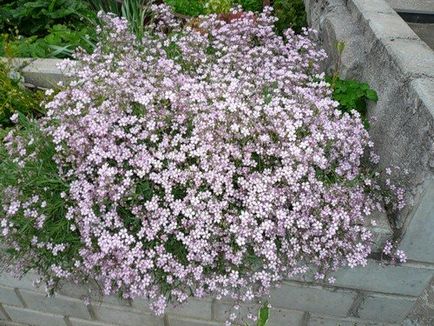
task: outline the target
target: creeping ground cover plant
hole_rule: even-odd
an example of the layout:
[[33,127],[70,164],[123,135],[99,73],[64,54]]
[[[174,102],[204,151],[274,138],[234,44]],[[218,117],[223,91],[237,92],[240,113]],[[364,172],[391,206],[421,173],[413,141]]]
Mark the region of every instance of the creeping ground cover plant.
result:
[[230,19],[221,20],[218,15],[205,16],[193,25],[180,26],[167,7],[154,6],[157,17],[141,40],[131,34],[124,19],[100,13],[103,24],[98,30],[99,43],[93,53],[77,52],[74,61],[66,60],[63,64],[72,80],[46,102],[47,116],[39,121],[29,121],[22,115],[13,116],[18,125],[6,138],[0,153],[0,224],[3,243],[20,271],[37,270],[51,288],[64,278],[80,282],[91,278],[99,283],[105,294],[119,293],[125,298],[146,297],[156,314],[163,314],[168,302],[184,302],[190,297],[229,297],[239,302],[254,300],[268,295],[271,288],[287,277],[314,272],[316,279],[333,281],[332,272],[341,267],[365,266],[372,244],[372,235],[365,222],[365,217],[386,205],[397,210],[403,203],[403,192],[392,184],[386,197],[377,183],[378,173],[370,172],[363,164],[373,145],[358,113],[340,112],[318,67],[325,54],[310,38],[311,29],[299,34],[287,29],[282,37],[273,32],[274,17],[268,7],[259,15],[233,8]]

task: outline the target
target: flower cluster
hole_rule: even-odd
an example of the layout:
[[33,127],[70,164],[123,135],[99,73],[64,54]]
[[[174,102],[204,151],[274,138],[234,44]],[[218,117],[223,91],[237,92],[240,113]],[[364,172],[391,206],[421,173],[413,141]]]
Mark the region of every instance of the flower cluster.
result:
[[[258,15],[234,9],[224,21],[216,15],[207,16],[181,29],[165,7],[157,7],[165,18],[154,22],[154,30],[138,40],[130,33],[125,20],[101,13],[104,25],[98,31],[101,41],[93,54],[77,53],[77,61],[65,61],[63,65],[73,80],[47,104],[48,113],[42,127],[55,147],[54,161],[61,179],[69,187],[59,194],[65,206],[63,217],[70,233],[79,237],[79,246],[68,266],[61,259],[51,266],[51,274],[59,279],[81,275],[97,279],[106,294],[121,292],[125,298],[147,297],[156,313],[162,314],[169,299],[182,302],[191,296],[213,295],[247,301],[267,294],[272,286],[287,277],[315,270],[317,279],[325,279],[328,272],[343,266],[365,265],[371,250],[371,233],[365,226],[365,217],[378,207],[379,201],[372,194],[376,183],[363,172],[361,162],[366,148],[372,145],[359,115],[340,112],[319,69],[320,62],[326,56],[308,36],[314,31],[306,30],[300,36],[288,29],[282,38],[273,32],[274,19],[268,9]],[[8,188],[2,198],[2,231],[15,234],[8,221],[18,214],[25,214],[37,230],[46,228],[42,198],[36,197],[29,202],[21,202],[19,188]],[[56,258],[68,250],[68,243],[41,242],[36,231],[30,247],[44,246]],[[10,137],[9,153],[25,166],[29,154]]]

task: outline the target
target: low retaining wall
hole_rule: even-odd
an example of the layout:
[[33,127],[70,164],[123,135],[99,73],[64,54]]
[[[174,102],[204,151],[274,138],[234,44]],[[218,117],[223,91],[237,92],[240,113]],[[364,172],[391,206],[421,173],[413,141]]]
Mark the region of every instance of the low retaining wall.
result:
[[[336,41],[344,41],[346,45],[342,60],[342,77],[365,80],[379,93],[380,101],[370,108],[370,114],[376,118],[371,127],[371,133],[376,143],[376,148],[386,164],[393,164],[409,169],[409,175],[400,181],[413,191],[414,204],[402,213],[391,227],[386,216],[382,216],[380,225],[374,230],[378,241],[378,248],[394,232],[402,239],[401,246],[409,255],[409,262],[401,266],[384,266],[372,258],[366,268],[344,269],[336,273],[336,282],[333,286],[315,283],[311,280],[289,280],[273,291],[270,302],[273,306],[268,326],[310,326],[389,325],[400,323],[407,317],[434,276],[434,145],[434,53],[422,42],[384,0],[305,0],[309,19],[313,27],[319,30],[322,43],[330,56],[325,68],[330,69],[336,61],[337,55],[335,48]],[[85,305],[83,299],[93,287],[65,284],[54,298],[47,298],[43,291],[32,286],[32,274],[18,281],[4,273],[0,277],[0,325],[83,326],[121,325],[130,326],[182,326],[223,325],[232,303],[213,299],[199,301],[193,300],[183,306],[169,309],[164,318],[157,318],[150,313],[143,300],[126,301],[111,297],[99,297],[95,291],[91,304]],[[43,87],[48,87],[63,77],[53,65],[54,61],[36,60],[22,71],[28,82]]]

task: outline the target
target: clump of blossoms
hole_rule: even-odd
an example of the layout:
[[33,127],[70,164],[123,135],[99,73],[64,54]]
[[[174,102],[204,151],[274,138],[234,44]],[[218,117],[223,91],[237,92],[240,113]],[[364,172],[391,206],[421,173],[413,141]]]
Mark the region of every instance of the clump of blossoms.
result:
[[[48,261],[45,271],[50,280],[92,278],[100,283],[105,294],[122,293],[124,298],[147,297],[156,314],[162,314],[168,301],[184,302],[190,296],[200,297],[211,295],[248,301],[268,294],[271,287],[288,277],[314,270],[316,279],[324,279],[328,273],[341,267],[365,265],[371,251],[372,235],[365,225],[365,217],[383,204],[375,179],[362,168],[364,153],[372,145],[359,115],[339,112],[318,65],[326,56],[309,37],[312,31],[306,30],[300,36],[288,29],[282,38],[273,32],[274,18],[267,9],[259,15],[234,9],[225,21],[213,14],[182,28],[165,6],[153,8],[161,15],[153,24],[153,30],[138,41],[129,31],[126,20],[101,13],[103,25],[98,31],[100,42],[93,54],[77,53],[76,60],[63,62],[73,80],[46,105],[48,112],[41,129],[53,146],[52,164],[57,167],[56,176],[62,191],[52,191],[50,182],[34,190],[45,194],[22,192],[20,182],[3,190],[1,227],[4,237],[21,252],[19,217],[26,216],[25,226],[33,230],[31,243],[26,244],[27,258],[21,261],[24,268]],[[16,165],[25,168],[39,157],[39,150],[26,148],[27,140],[10,134],[7,140],[8,150]],[[43,233],[54,223],[63,225],[64,241],[55,243]],[[52,197],[59,201],[62,209],[44,211],[44,202]],[[41,260],[41,249],[47,257]]]

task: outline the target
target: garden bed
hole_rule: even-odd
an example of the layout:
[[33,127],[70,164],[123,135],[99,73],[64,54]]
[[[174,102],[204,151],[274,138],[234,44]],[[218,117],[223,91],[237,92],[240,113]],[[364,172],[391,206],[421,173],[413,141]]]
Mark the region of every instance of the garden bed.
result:
[[[412,169],[408,178],[402,180],[411,186],[415,176],[425,180],[424,188],[417,189],[421,195],[415,197],[419,204],[416,209],[407,208],[398,220],[389,213],[388,217],[384,214],[373,216],[372,220],[377,221],[377,226],[370,229],[374,234],[373,238],[375,245],[365,268],[343,268],[334,273],[335,279],[333,283],[328,283],[318,280],[318,274],[306,273],[302,276],[286,277],[277,288],[273,290],[268,300],[271,304],[269,325],[309,325],[342,323],[379,322],[393,323],[402,321],[412,309],[418,297],[426,286],[433,275],[433,262],[430,257],[433,253],[429,247],[433,240],[422,225],[429,224],[432,186],[431,188],[431,176],[427,177],[425,165],[420,166],[418,160],[407,154],[421,149],[408,148],[409,143],[401,139],[408,139],[406,134],[402,135],[402,129],[397,137],[396,131],[389,127],[385,132],[383,127],[391,122],[382,120],[385,116],[380,114],[380,118],[373,122],[372,128],[377,147],[386,158],[400,159],[404,166]],[[163,317],[155,317],[147,307],[149,302],[139,299],[119,299],[101,295],[100,284],[91,282],[84,284],[78,280],[76,285],[71,281],[63,282],[54,290],[59,294],[52,298],[46,298],[42,292],[30,285],[31,275],[25,276],[22,280],[18,281],[3,274],[0,280],[0,318],[4,319],[6,323],[13,321],[27,324],[48,325],[107,325],[163,325],[167,326],[184,325],[221,325],[225,320],[230,319],[230,311],[234,310],[234,305],[240,303],[229,299],[219,300],[214,297],[207,297],[203,299],[191,299],[188,303],[175,308],[171,307],[166,310]],[[346,29],[340,29],[339,24],[346,24],[346,28],[350,27],[356,29],[359,21],[365,21],[365,14],[372,18],[377,13],[362,1],[349,1],[348,6],[336,0],[333,6],[321,12],[320,6],[306,2],[310,18],[314,26],[320,21],[325,22],[318,26],[325,44],[334,58],[342,57],[341,74],[353,78],[367,80],[380,92],[380,100],[376,108],[380,113],[390,106],[390,93],[395,94],[396,89],[392,89],[395,85],[374,79],[378,74],[367,74],[368,69],[363,68],[348,61],[349,54],[356,53],[357,48],[352,47],[355,43],[352,37],[354,30],[347,34],[339,34]],[[335,74],[329,79],[335,87],[334,97],[342,102],[340,109],[347,113],[345,116],[349,123],[354,123],[349,117],[352,108],[358,108],[366,114],[366,99],[375,99],[374,92],[367,85],[352,81],[348,83],[342,80]],[[58,121],[64,120],[64,128],[73,128],[66,138],[79,136],[86,124],[82,124],[80,128],[73,129],[74,119],[70,120],[63,112],[71,105],[70,110],[80,109],[79,105],[63,100],[69,97],[73,98],[78,90],[66,87],[58,98],[59,102],[51,100],[51,109],[45,123],[52,124],[45,132],[54,137],[65,137],[64,130],[58,129]],[[412,71],[406,74],[407,64],[403,56],[392,59],[394,64],[382,66],[393,69],[388,74],[406,80],[398,89],[405,89],[408,94],[409,101],[414,101],[419,114],[432,113],[429,94],[424,92],[425,84],[417,80],[411,82],[412,88],[407,89],[407,77],[414,76],[421,77]],[[27,82],[39,87],[51,87],[53,83],[64,78],[58,69],[53,67],[54,60],[44,61],[35,60],[21,70]],[[385,242],[391,237],[398,238],[404,236],[404,248],[410,252],[410,263],[400,266],[389,265],[380,258],[391,253],[383,249]],[[252,156],[260,168],[253,173],[262,173],[268,168],[275,168],[272,162],[261,161],[261,157],[254,152]],[[377,37],[381,29],[375,20],[370,20],[366,27],[369,37]],[[104,70],[106,65],[112,59],[108,56],[100,70],[90,65],[86,71],[79,67],[77,71],[85,76],[92,72],[96,74]],[[133,95],[129,93],[113,98],[111,94],[118,92],[118,87],[111,91],[102,90],[100,99],[126,98]],[[431,133],[431,129],[416,134],[421,144],[425,144]],[[315,175],[323,182],[339,183],[339,179],[330,179],[330,175],[320,173]],[[169,254],[175,254],[178,260],[185,259],[183,252],[164,245]],[[117,112],[107,116],[103,114],[93,121],[104,123],[115,117]],[[178,200],[184,200],[188,193],[181,190],[174,191],[173,196],[179,196]],[[241,316],[246,316],[249,312],[249,304],[240,304]],[[348,94],[342,91],[348,87],[362,93],[354,98],[353,93]],[[69,158],[64,163],[65,169],[73,161],[75,165],[83,161],[78,155],[75,162]],[[337,41],[345,41],[345,49],[342,53],[342,46],[338,47],[339,53],[334,52]],[[401,146],[398,152],[390,148],[390,136],[393,135],[394,146]],[[87,232],[86,226],[80,225],[80,218],[76,222],[82,232]],[[188,53],[189,46],[182,49],[195,60],[194,52]],[[74,190],[80,193],[86,186],[86,182]],[[87,87],[80,88],[79,84],[75,84],[82,94],[86,93]],[[113,136],[109,133],[99,141],[102,143]],[[5,208],[8,213],[12,209],[11,203],[7,202]],[[226,228],[219,225],[213,232],[220,232]],[[186,102],[179,108],[190,108],[191,103]],[[257,306],[252,305],[250,313],[256,314]],[[385,47],[388,56],[390,49],[394,49],[392,44]],[[309,133],[303,132],[296,137],[308,137]],[[158,69],[170,69],[170,62],[166,62],[166,66]],[[192,131],[183,131],[181,126],[181,134],[187,132],[186,140]],[[395,18],[391,12],[388,19],[395,22]],[[199,30],[198,37],[204,32],[199,27],[193,26]],[[22,61],[17,60],[14,65],[22,66]],[[185,248],[188,242],[184,245],[179,241],[179,248]],[[119,102],[110,107],[115,108],[119,105],[126,105]],[[55,162],[62,162],[62,156],[58,156]],[[212,183],[211,188],[214,193],[218,191]],[[432,127],[431,118],[428,117],[428,126]],[[212,250],[214,243],[210,243],[207,249]],[[132,48],[124,57],[128,59],[128,54],[134,52]],[[69,265],[63,261],[57,260],[63,266]],[[56,269],[61,274],[69,270]],[[256,28],[256,21],[253,20],[252,29]],[[106,79],[108,86],[114,79]],[[169,94],[171,101],[175,101],[173,94]],[[88,87],[99,87],[89,82]],[[381,137],[376,136],[379,130],[382,130]],[[431,76],[424,75],[424,79],[430,80]],[[67,229],[65,233],[75,238]],[[14,150],[9,149],[11,155],[15,155]],[[199,164],[194,160],[187,164]],[[238,162],[233,168],[241,168]],[[128,294],[131,288],[123,288]],[[187,37],[183,42],[193,41]],[[365,61],[370,68],[373,63]],[[162,101],[162,106],[167,105],[167,101]],[[38,232],[36,227],[35,235],[42,236]],[[235,19],[246,19],[237,15]],[[93,174],[89,174],[86,178],[93,178]],[[2,226],[9,232],[13,232],[7,227]],[[113,67],[116,67],[119,61],[115,61]],[[64,145],[73,146],[67,141]],[[55,149],[62,153],[61,147]],[[207,55],[214,53],[206,50]],[[382,7],[382,16],[386,8]],[[74,68],[68,72],[74,74]],[[146,101],[146,99],[137,99],[137,101]],[[405,213],[411,217],[405,219]],[[280,237],[275,243],[281,243]],[[83,62],[88,62],[85,55]],[[122,32],[123,29],[114,23]],[[121,50],[120,59],[124,56]],[[129,64],[136,64],[140,61],[136,61]],[[165,80],[166,84],[170,87],[170,83]],[[388,38],[396,38],[388,34]],[[260,126],[259,119],[255,123]],[[358,132],[363,135],[362,128]],[[392,221],[392,229],[388,223]],[[352,74],[359,71],[360,75]],[[419,231],[416,237],[414,231]],[[369,126],[365,120],[365,127]],[[60,195],[60,191],[53,196]],[[106,289],[111,287],[105,284]],[[193,248],[188,247],[192,253]],[[213,102],[208,101],[208,106]],[[18,118],[13,116],[13,121]],[[361,141],[357,138],[354,142]],[[118,201],[115,196],[113,201]],[[248,231],[247,226],[243,231]],[[274,78],[280,78],[278,74]],[[89,130],[89,134],[95,131]],[[416,126],[419,121],[417,117]],[[174,87],[173,92],[177,93]],[[242,118],[240,124],[244,122]],[[206,132],[206,128],[201,131]],[[67,173],[64,177],[69,177]],[[28,230],[23,228],[23,232]],[[212,130],[216,128],[207,128]],[[93,247],[89,246],[87,250]]]

